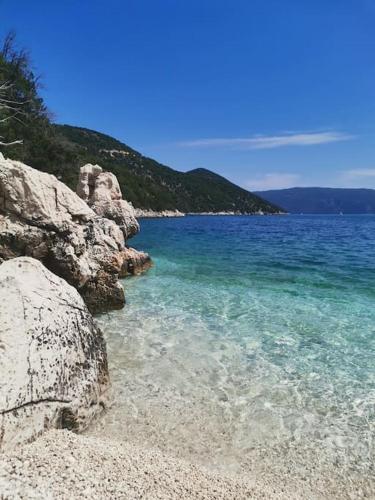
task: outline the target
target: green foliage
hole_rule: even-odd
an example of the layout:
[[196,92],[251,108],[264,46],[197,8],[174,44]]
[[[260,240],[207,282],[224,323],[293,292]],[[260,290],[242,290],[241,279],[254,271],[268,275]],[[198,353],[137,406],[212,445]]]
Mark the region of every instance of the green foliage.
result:
[[3,99],[10,103],[9,107],[0,107],[0,135],[3,141],[7,143],[19,140],[24,142],[13,146],[2,146],[0,150],[8,157],[20,160],[34,167],[50,171],[58,174],[62,165],[69,166],[77,159],[56,140],[56,133],[46,106],[39,94],[39,80],[32,70],[30,64],[29,57],[26,51],[16,49],[14,33],[10,33],[6,38],[0,51],[0,84],[5,85],[6,89]]
[[118,179],[125,198],[133,203],[135,207],[157,210],[180,210],[184,212],[203,212],[220,211],[253,212],[260,210],[271,213],[278,211],[277,207],[242,189],[216,174],[203,169],[199,169],[184,173],[176,171],[140,154],[114,138],[91,130],[65,125],[56,125],[52,123],[46,107],[38,92],[38,79],[30,68],[29,57],[25,51],[15,49],[14,35],[10,34],[6,39],[0,54],[0,84],[5,83],[8,89],[6,99],[13,103],[13,109],[0,109],[0,134],[6,142],[22,139],[24,144],[0,148],[6,156],[23,161],[33,167],[54,174],[74,190],[77,182],[79,168],[86,163],[100,164],[104,169],[114,173]]
[[2,97],[9,106],[2,106],[1,113],[0,135],[4,138],[5,142],[10,142],[21,139],[25,142],[23,146],[18,145],[8,149],[8,154],[16,154],[25,158],[29,155],[29,149],[35,146],[37,136],[44,136],[44,133],[50,126],[47,110],[42,100],[38,95],[38,80],[30,68],[28,54],[24,50],[17,51],[14,47],[14,35],[10,34],[6,38],[0,53],[0,83],[4,85],[6,89]]

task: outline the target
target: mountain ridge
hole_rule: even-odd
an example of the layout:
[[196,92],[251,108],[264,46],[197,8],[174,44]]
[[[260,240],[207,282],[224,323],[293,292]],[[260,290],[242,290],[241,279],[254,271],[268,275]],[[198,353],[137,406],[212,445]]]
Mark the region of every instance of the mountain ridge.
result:
[[375,214],[375,189],[367,188],[344,188],[322,187],[295,187],[286,189],[274,190],[256,191],[254,193],[281,207],[289,213],[334,214],[346,213],[349,214]]
[[78,168],[85,163],[98,163],[106,170],[114,173],[118,179],[125,198],[133,203],[136,208],[159,211],[174,210],[191,213],[208,212],[262,213],[270,214],[279,213],[281,208],[264,200],[258,196],[234,184],[218,174],[204,168],[198,168],[185,172],[178,171],[160,163],[153,159],[143,155],[126,144],[106,134],[82,127],[77,127],[65,124],[53,124],[59,148],[70,154],[70,166],[64,162],[59,166],[49,169],[60,179],[74,189],[78,173]]

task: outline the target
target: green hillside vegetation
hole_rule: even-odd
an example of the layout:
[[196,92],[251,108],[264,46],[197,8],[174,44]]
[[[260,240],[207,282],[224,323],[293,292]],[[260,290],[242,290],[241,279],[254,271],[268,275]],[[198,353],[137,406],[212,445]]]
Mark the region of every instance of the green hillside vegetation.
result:
[[9,107],[0,107],[0,132],[3,142],[10,142],[22,139],[22,144],[3,146],[0,149],[7,157],[20,160],[37,169],[54,174],[71,188],[76,189],[79,168],[86,163],[98,164],[117,176],[125,198],[133,203],[135,207],[159,211],[177,209],[184,212],[212,212],[231,211],[243,213],[254,213],[260,211],[267,213],[279,213],[279,208],[255,195],[231,183],[222,177],[204,169],[196,169],[185,173],[174,170],[142,155],[121,142],[104,134],[83,128],[54,124],[40,95],[38,78],[30,68],[28,53],[14,49],[14,38],[11,34],[6,39],[0,54],[0,83],[6,84],[5,101],[13,104]]
[[[106,135],[86,129],[64,125],[56,125],[57,136],[65,148],[76,154],[77,158],[75,165],[81,165],[87,162],[100,164],[104,169],[113,172],[117,177],[125,197],[137,207],[148,208],[155,210],[170,210],[177,209],[184,212],[227,211],[254,212],[261,210],[268,212],[273,212],[278,210],[268,203],[231,183],[222,177],[204,169],[198,169],[185,173],[176,171],[140,154],[122,143]],[[66,183],[75,182],[70,172],[67,176],[66,167],[57,173]],[[74,168],[72,173],[76,174],[78,169]]]

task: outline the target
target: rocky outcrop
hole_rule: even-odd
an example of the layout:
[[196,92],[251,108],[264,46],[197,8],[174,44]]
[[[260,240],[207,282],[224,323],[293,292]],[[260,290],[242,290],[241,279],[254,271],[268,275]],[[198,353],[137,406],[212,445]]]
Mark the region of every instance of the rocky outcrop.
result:
[[124,278],[131,275],[136,275],[140,274],[148,269],[152,266],[152,262],[150,257],[147,253],[136,250],[132,248],[126,248],[123,253],[123,264],[120,273],[120,277]]
[[30,256],[41,260],[47,268],[77,288],[91,311],[97,312],[113,308],[122,308],[125,302],[123,288],[117,279],[123,266],[125,245],[123,232],[114,221],[98,216],[81,198],[53,176],[36,170],[19,162],[5,159],[0,154],[0,261],[19,256]]
[[[139,230],[139,225],[136,219],[136,212],[132,205],[126,201],[122,199],[122,193],[117,179],[115,175],[109,172],[103,172],[102,168],[98,165],[85,164],[80,170],[80,174],[77,189],[77,193],[92,209],[99,216],[104,217],[113,221],[117,224],[124,234],[125,241],[136,234]],[[152,262],[148,254],[136,250],[132,248],[126,247],[122,252],[122,262],[121,269],[119,273],[121,278],[131,275],[139,274],[151,267]]]
[[133,206],[122,198],[121,190],[117,179],[115,175],[109,172],[103,172],[101,166],[88,164],[80,168],[80,174],[77,189],[77,193],[94,211],[98,215],[112,220],[119,226],[123,233],[126,240],[135,235],[139,230],[139,225],[136,219]]
[[102,334],[93,321],[92,317],[77,291],[63,280],[50,272],[38,260],[23,257],[10,260],[0,265],[0,448],[12,447],[16,443],[31,440],[46,429],[55,428],[67,428],[81,431],[87,426],[91,419],[107,405],[109,383],[105,343]]

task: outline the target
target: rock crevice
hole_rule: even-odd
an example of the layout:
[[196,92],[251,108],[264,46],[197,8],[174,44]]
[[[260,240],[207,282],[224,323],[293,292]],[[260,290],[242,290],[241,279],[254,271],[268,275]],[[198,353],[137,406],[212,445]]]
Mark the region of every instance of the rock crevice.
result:
[[55,398],[45,398],[39,400],[33,401],[29,401],[15,407],[0,411],[0,415],[4,415],[9,413],[13,413],[26,407],[31,406],[48,403],[69,404],[73,402],[71,400],[67,400]]

